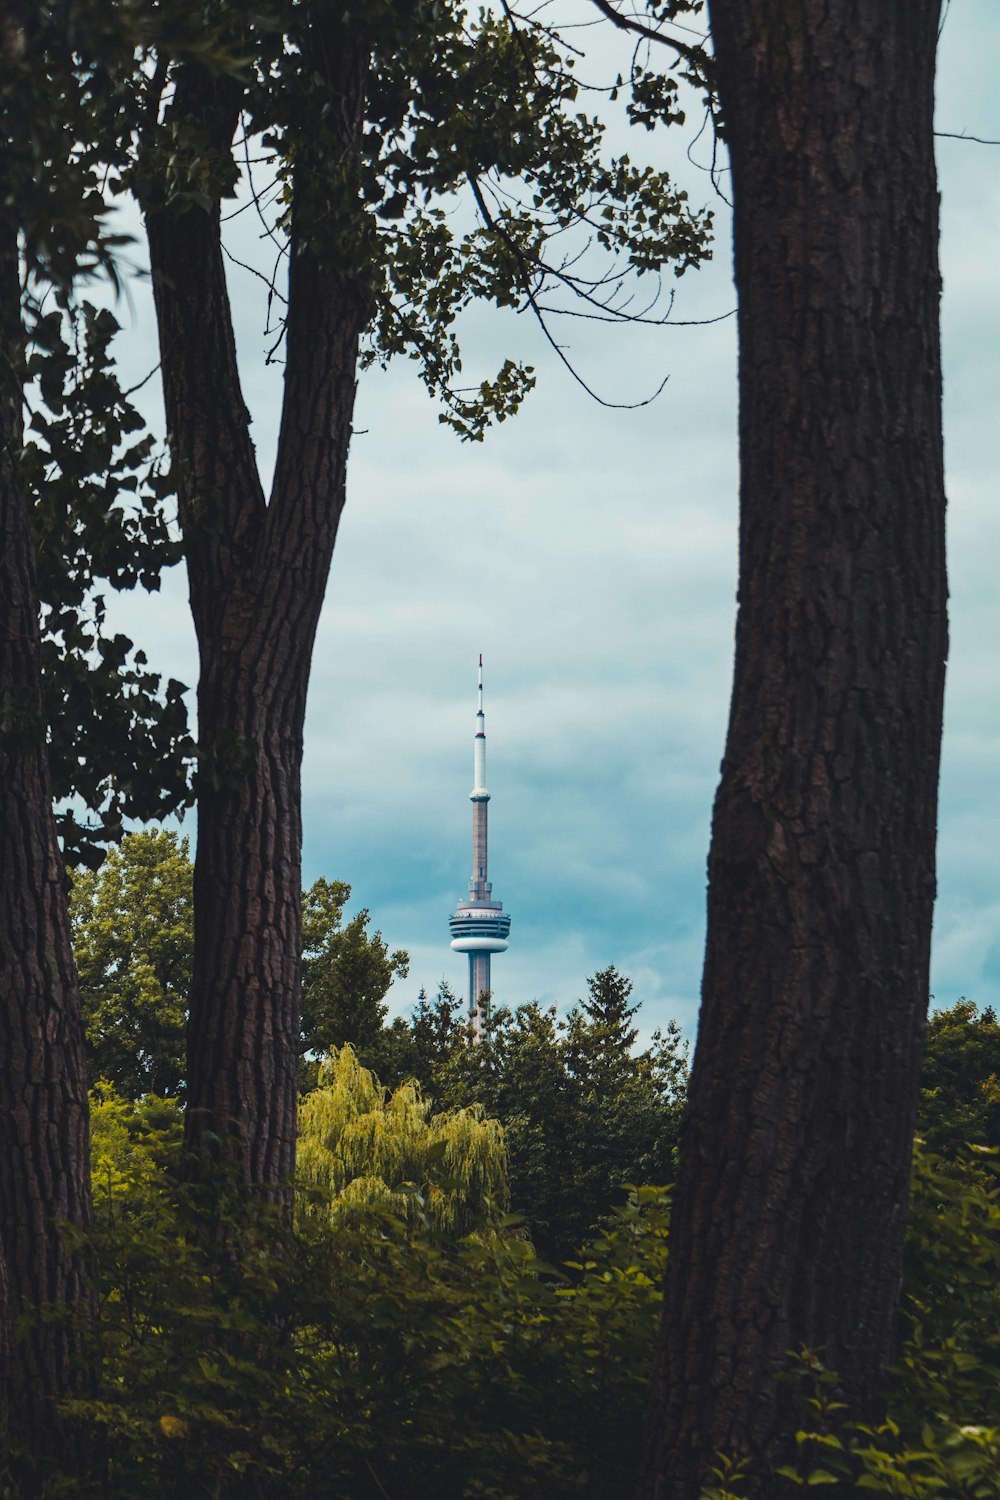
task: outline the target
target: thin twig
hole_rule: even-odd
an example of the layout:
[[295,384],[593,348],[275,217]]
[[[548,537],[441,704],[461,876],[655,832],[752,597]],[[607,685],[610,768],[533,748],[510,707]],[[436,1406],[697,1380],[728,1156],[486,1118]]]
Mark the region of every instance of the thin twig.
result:
[[989,145],[1000,145],[1000,139],[983,138],[963,132],[959,133],[943,131],[935,131],[934,135],[938,137],[947,138]]
[[609,401],[600,396],[582,377],[554,337],[539,306],[536,295],[530,285],[530,268],[519,246],[493,220],[477,180],[470,173],[468,180],[474,196],[488,227],[503,238],[521,266],[524,281],[523,292],[534,314],[544,337],[576,383],[598,404],[608,409],[634,410],[651,404],[661,393],[669,379],[669,374],[665,376],[654,392],[648,397],[640,401],[619,403]]
[[121,393],[122,399],[126,399],[136,392],[142,389],[149,381],[161,369],[161,360],[157,362],[143,379],[136,384]]
[[623,16],[609,0],[591,0],[596,8],[620,30],[630,31],[657,43],[668,46],[678,54],[697,66],[704,60],[700,50],[652,28],[633,18]]
[[274,283],[270,278],[253,266],[243,262],[230,251],[223,242],[221,247],[227,258],[236,265],[254,275],[268,286],[270,294],[274,296],[287,305],[287,299],[277,289]]

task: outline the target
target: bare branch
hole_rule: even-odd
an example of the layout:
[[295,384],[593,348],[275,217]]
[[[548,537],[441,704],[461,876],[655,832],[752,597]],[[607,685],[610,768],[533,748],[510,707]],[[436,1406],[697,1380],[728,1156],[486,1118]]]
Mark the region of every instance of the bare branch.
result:
[[656,389],[649,397],[635,402],[611,402],[602,397],[584,379],[576,369],[549,329],[544,314],[530,285],[532,267],[517,244],[492,217],[477,180],[470,175],[468,180],[478,206],[489,228],[503,239],[520,264],[524,283],[524,295],[534,314],[543,336],[576,383],[596,402],[603,407],[610,409],[635,410],[651,404],[660,394],[669,380],[669,374],[665,376]]
[[127,399],[132,395],[143,388],[161,368],[161,361],[157,361],[150,371],[138,382],[122,392],[123,399]]
[[694,65],[701,65],[704,56],[699,49],[646,25],[634,18],[626,17],[608,0],[591,0],[598,11],[620,30],[632,32],[647,39],[669,47],[678,55],[685,58]]
[[222,252],[230,262],[249,272],[263,282],[269,288],[269,306],[272,297],[276,297],[287,306],[287,298],[278,290],[273,277],[269,277],[251,265],[240,260],[222,243]]
[[1000,145],[1000,139],[983,138],[963,132],[960,133],[935,130],[933,134],[937,137],[947,138],[989,145]]

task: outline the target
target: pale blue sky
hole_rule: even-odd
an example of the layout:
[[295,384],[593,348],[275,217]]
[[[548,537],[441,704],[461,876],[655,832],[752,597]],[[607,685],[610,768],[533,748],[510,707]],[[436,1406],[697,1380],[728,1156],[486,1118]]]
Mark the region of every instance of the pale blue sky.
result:
[[[693,1028],[700,980],[709,817],[727,718],[736,569],[735,326],[625,330],[567,322],[557,332],[584,376],[611,400],[642,399],[670,372],[668,387],[654,405],[633,412],[597,408],[556,363],[527,319],[481,311],[468,321],[468,364],[489,374],[506,353],[523,353],[538,366],[538,385],[520,416],[477,445],[462,445],[442,427],[409,366],[362,376],[346,507],[314,664],[304,764],[305,881],[322,874],[347,879],[391,945],[411,950],[411,975],[391,995],[401,1011],[443,977],[461,991],[466,961],[448,950],[447,917],[469,881],[473,720],[477,653],[485,655],[491,879],[513,920],[509,951],[493,963],[496,1000],[573,1003],[590,973],[613,962],[633,977],[645,1029],[673,1017]],[[1000,148],[940,140],[952,614],[933,985],[940,1004],[960,994],[1000,1004],[1000,642],[997,408],[1000,385]],[[995,0],[954,0],[943,32],[938,127],[1000,139],[994,72],[1000,45],[1000,9]],[[715,264],[680,280],[675,317],[712,318],[732,308],[728,222],[706,174],[685,160],[683,132],[634,138],[629,148],[673,169],[696,202],[712,202],[718,216]],[[235,271],[233,285],[248,399],[263,460],[272,447],[281,375],[261,368],[263,311],[256,282]],[[122,614],[161,668],[193,682],[193,647],[180,576],[161,595],[129,602]],[[153,363],[155,339],[147,297],[137,292],[129,342],[129,366]],[[565,0],[568,14],[587,16],[587,0]],[[611,51],[595,70],[612,76]]]

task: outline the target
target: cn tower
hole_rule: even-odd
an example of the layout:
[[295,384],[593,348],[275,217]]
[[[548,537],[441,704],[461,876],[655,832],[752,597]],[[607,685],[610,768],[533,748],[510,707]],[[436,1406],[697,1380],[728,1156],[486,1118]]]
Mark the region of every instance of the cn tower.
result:
[[473,859],[468,901],[460,901],[449,923],[452,936],[451,949],[469,955],[469,1024],[472,1036],[478,1040],[488,1016],[491,989],[490,972],[491,954],[506,951],[511,918],[503,912],[502,904],[492,899],[492,887],[487,877],[487,811],[490,795],[486,788],[485,771],[485,719],[483,705],[482,654],[479,658],[478,703],[474,744],[474,785],[470,796],[473,806]]

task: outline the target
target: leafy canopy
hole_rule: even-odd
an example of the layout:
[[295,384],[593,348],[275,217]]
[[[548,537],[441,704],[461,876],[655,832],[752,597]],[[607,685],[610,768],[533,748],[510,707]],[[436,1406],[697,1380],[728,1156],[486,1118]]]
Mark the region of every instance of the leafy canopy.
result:
[[981,1010],[971,1001],[960,999],[952,1007],[933,1013],[928,1019],[918,1112],[918,1132],[933,1151],[950,1156],[959,1155],[964,1143],[1000,1147],[1000,1025],[992,1008]]
[[[114,182],[145,205],[211,211],[217,199],[250,192],[274,235],[275,258],[269,308],[284,295],[276,277],[294,224],[297,245],[359,288],[370,311],[362,363],[383,363],[401,354],[416,362],[421,380],[442,405],[441,419],[466,438],[481,439],[490,422],[511,416],[535,381],[532,369],[508,358],[492,378],[465,384],[456,321],[476,301],[532,313],[544,322],[568,309],[613,323],[651,314],[664,270],[680,275],[709,256],[710,212],[693,210],[667,174],[605,151],[605,123],[581,107],[589,88],[578,81],[574,38],[508,7],[471,11],[455,0],[413,4],[382,0],[360,8],[273,0],[203,12],[214,21],[227,97],[238,93],[240,128],[235,152],[218,135],[218,113],[159,111],[159,100],[186,60],[164,43],[143,50],[134,82],[136,106],[110,148],[122,168]],[[345,123],[330,85],[329,60],[354,48],[368,59],[362,126],[357,144],[345,144]],[[669,79],[645,118],[682,122],[677,79]],[[590,87],[591,96],[617,97],[616,89]],[[650,286],[636,309],[635,280]]]
[[[185,1034],[193,960],[193,869],[187,841],[172,830],[153,828],[127,834],[98,871],[79,870],[74,874],[69,903],[74,949],[79,977],[90,1077],[108,1081],[119,1093],[134,1100],[145,1094],[183,1095],[185,1075]],[[319,879],[303,895],[303,1014],[301,1040],[304,1082],[315,1083],[319,1065],[316,1056],[348,1042],[360,1047],[380,1032],[386,1012],[384,998],[394,979],[407,973],[408,956],[403,949],[390,953],[379,932],[369,932],[369,911],[362,910],[345,924],[342,916],[352,888],[344,882]]]
[[403,1083],[390,1094],[372,1073],[360,1065],[351,1047],[346,1045],[326,1058],[320,1070],[319,1086],[305,1096],[300,1107],[297,1177],[309,1201],[338,1218],[360,1205],[380,1204],[406,1221],[422,1222],[438,1233],[460,1234],[498,1219],[508,1205],[506,1154],[501,1127],[475,1107],[434,1114],[416,1083]]
[[[241,1255],[219,1266],[185,1230],[190,1209],[171,1172],[180,1143],[176,1109],[162,1100],[133,1105],[105,1095],[95,1108],[96,1253],[102,1288],[101,1344],[106,1378],[100,1399],[73,1403],[83,1434],[99,1429],[104,1441],[97,1494],[137,1500],[187,1486],[223,1497],[306,1497],[320,1491],[373,1499],[388,1492],[502,1500],[617,1500],[632,1489],[667,1250],[667,1196],[660,1188],[634,1190],[561,1275],[539,1264],[528,1241],[490,1227],[464,1237],[424,1232],[419,1216],[404,1221],[376,1204],[339,1218],[308,1212],[289,1227],[244,1202],[228,1210],[239,1220]],[[801,1413],[793,1451],[779,1467],[790,1488],[834,1487],[915,1500],[999,1500],[1000,1475],[1000,1177],[994,1152],[979,1150],[948,1161],[921,1150],[915,1156],[899,1357],[891,1376],[883,1420],[858,1423],[840,1403],[837,1378],[811,1350],[791,1362],[788,1391]],[[739,1461],[720,1456],[717,1479],[704,1500],[738,1500],[746,1492]]]
[[97,865],[108,842],[122,837],[125,818],[144,821],[165,816],[190,803],[189,775],[194,746],[188,731],[184,684],[150,671],[145,653],[107,623],[107,591],[158,590],[163,570],[179,560],[180,549],[166,504],[173,490],[154,441],[118,379],[110,346],[120,327],[111,312],[86,300],[57,299],[57,306],[32,320],[24,374],[30,413],[19,475],[32,506],[39,597],[41,601],[43,710],[48,727],[48,755],[54,798],[63,805],[57,824],[68,863]]
[[42,615],[43,721],[31,704],[4,699],[4,728],[35,739],[47,734],[54,795],[63,805],[58,824],[69,864],[99,864],[105,845],[121,837],[125,819],[158,818],[187,804],[192,753],[181,682],[161,680],[129,638],[106,627],[106,589],[158,588],[161,572],[180,556],[167,505],[173,488],[156,448],[116,374],[110,345],[119,326],[111,312],[82,295],[86,283],[105,278],[120,293],[128,237],[113,225],[113,186],[123,138],[135,125],[142,99],[136,85],[144,54],[168,37],[178,53],[221,64],[212,36],[185,0],[168,0],[154,8],[129,0],[50,0],[38,5],[16,0],[6,8],[0,47],[5,142],[0,207],[7,243],[17,242],[21,272],[19,328],[8,332],[3,369],[28,413],[24,446],[17,456],[18,481],[32,506]]
[[186,841],[169,830],[149,829],[128,834],[119,847],[112,849],[100,871],[78,870],[72,882],[69,905],[73,943],[79,980],[88,1066],[91,1078],[109,1081],[119,1093],[134,1099],[147,1094],[175,1096],[182,1092],[185,1073],[185,1028],[193,958],[193,870]]
[[197,1205],[175,1179],[178,1125],[162,1100],[136,1105],[108,1097],[95,1108],[95,1230],[89,1242],[100,1273],[103,1383],[99,1397],[69,1403],[82,1438],[100,1434],[101,1469],[92,1490],[109,1500],[140,1500],[169,1493],[211,1494],[221,1500],[305,1500],[318,1493],[374,1500],[389,1494],[488,1500],[615,1500],[629,1492],[658,1311],[666,1242],[667,1198],[661,1189],[635,1191],[589,1244],[579,1264],[559,1275],[539,1264],[529,1242],[503,1225],[464,1235],[436,1230],[423,1215],[395,1216],[384,1203],[355,1202],[349,1215],[304,1211],[291,1226],[244,1199],[226,1206],[238,1254],[218,1262],[199,1238],[186,1233]]
[[350,884],[319,878],[303,896],[302,920],[303,966],[302,1041],[309,1054],[324,1054],[347,1044],[360,1051],[372,1045],[383,1025],[388,1010],[383,1001],[394,979],[407,977],[410,959],[405,950],[389,951],[379,931],[369,932],[370,911],[364,907],[344,925],[343,913],[351,894]]

